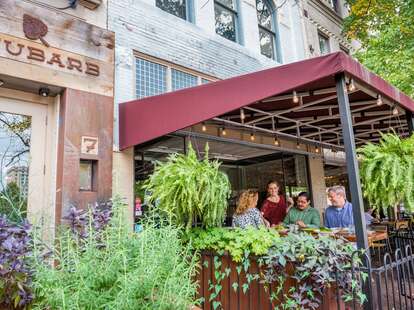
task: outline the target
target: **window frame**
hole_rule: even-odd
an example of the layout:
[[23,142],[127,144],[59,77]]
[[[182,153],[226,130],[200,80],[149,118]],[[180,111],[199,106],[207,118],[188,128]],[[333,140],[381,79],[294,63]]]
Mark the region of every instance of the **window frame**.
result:
[[[186,1],[185,6],[185,18],[182,17],[174,14],[169,11],[165,10],[157,5],[157,0],[155,0],[155,7],[156,7],[161,10],[182,20],[194,23],[194,5],[193,0],[184,0]],[[165,1],[169,1],[167,0],[162,0]]]
[[[271,23],[274,29],[275,30],[269,29],[260,24],[259,21],[257,14],[258,10],[257,9],[257,0],[255,2],[255,7],[256,13],[257,23],[259,30],[259,43],[260,51],[261,55],[262,55],[268,58],[276,61],[280,63],[282,63],[282,59],[280,49],[279,35],[278,27],[277,12],[272,2],[268,0],[262,0],[270,11],[271,11]],[[266,32],[271,34],[273,38],[273,57],[271,58],[268,57],[262,53],[260,43],[260,30],[262,30]]]
[[196,76],[197,78],[197,86],[204,85],[203,80],[210,82],[218,81],[219,79],[210,75],[205,74],[195,70],[190,69],[180,65],[152,56],[146,54],[135,50],[133,50],[134,62],[133,61],[134,67],[133,81],[134,85],[134,96],[138,99],[147,98],[150,96],[140,97],[137,96],[137,69],[136,65],[137,63],[137,59],[140,59],[164,66],[166,67],[165,80],[166,78],[166,89],[164,93],[175,91],[172,88],[172,69],[173,69]]
[[216,24],[215,27],[215,33],[221,37],[231,42],[242,44],[241,39],[240,31],[239,16],[238,12],[239,6],[238,0],[232,0],[235,8],[231,8],[222,3],[218,0],[214,0],[214,19],[216,18],[215,13],[215,6],[217,5],[223,9],[229,12],[234,16],[235,36],[235,41],[234,41],[223,36],[216,31]]
[[[331,53],[331,47],[329,35],[328,35],[323,32],[319,30],[318,31],[318,43],[320,55],[325,55]],[[321,42],[320,38],[322,38],[326,40],[327,44],[328,51],[326,53],[322,52],[321,47]]]

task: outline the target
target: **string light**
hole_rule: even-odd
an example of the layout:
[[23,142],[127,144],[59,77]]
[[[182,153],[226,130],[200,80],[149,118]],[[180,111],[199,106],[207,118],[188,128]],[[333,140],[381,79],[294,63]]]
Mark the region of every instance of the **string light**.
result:
[[348,90],[351,92],[355,90],[356,88],[356,87],[352,78],[349,80]]
[[245,119],[245,114],[243,109],[240,109],[240,118],[243,122]]
[[274,138],[274,144],[275,146],[279,146],[279,144],[280,144],[278,139],[276,135]]
[[253,141],[255,140],[255,136],[254,133],[251,133],[250,136],[250,140]]
[[399,110],[398,110],[397,106],[394,106],[392,113],[394,115],[398,115],[399,114]]
[[207,127],[206,127],[205,123],[202,123],[202,131],[205,132],[207,131]]
[[221,132],[224,137],[227,133],[225,127],[223,127],[221,131]]
[[317,153],[321,152],[320,151],[319,147],[317,146],[316,145],[315,152]]
[[293,98],[292,99],[294,103],[298,103],[299,102],[299,98],[296,91],[294,89],[293,94]]
[[378,94],[377,99],[377,106],[381,106],[383,103],[381,94]]

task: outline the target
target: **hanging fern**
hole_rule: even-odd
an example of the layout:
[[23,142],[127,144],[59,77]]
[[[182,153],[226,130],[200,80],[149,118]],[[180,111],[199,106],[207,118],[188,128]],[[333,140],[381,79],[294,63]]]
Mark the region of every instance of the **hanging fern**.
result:
[[373,206],[385,208],[404,202],[406,209],[414,211],[414,135],[409,138],[402,139],[394,133],[389,134],[381,134],[381,141],[377,144],[368,143],[357,151],[362,156],[361,163],[360,172],[364,195]]
[[150,201],[157,203],[160,212],[164,213],[173,223],[185,226],[186,230],[190,229],[195,218],[200,219],[204,227],[210,227],[221,226],[225,218],[227,207],[227,201],[230,195],[230,183],[226,174],[219,170],[220,163],[217,161],[208,161],[208,145],[206,145],[206,151],[204,160],[199,161],[190,143],[187,155],[177,154],[172,154],[166,163],[158,163],[146,187],[151,193]]

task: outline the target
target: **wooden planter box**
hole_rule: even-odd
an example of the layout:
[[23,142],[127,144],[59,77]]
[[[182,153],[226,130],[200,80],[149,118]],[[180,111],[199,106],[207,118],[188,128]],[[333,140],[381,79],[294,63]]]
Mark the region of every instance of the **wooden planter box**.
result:
[[[201,264],[197,279],[199,286],[198,291],[199,297],[204,297],[204,302],[201,307],[204,310],[209,310],[213,309],[213,301],[220,301],[222,306],[216,309],[233,310],[258,310],[265,309],[267,310],[274,309],[275,305],[271,303],[269,293],[259,281],[253,280],[250,284],[248,290],[243,294],[242,284],[247,283],[245,272],[241,271],[239,275],[236,268],[238,265],[232,261],[229,255],[225,255],[221,257],[221,272],[225,272],[226,268],[230,268],[230,274],[221,281],[222,288],[219,295],[216,299],[209,301],[212,291],[209,290],[210,282],[216,284],[214,264],[214,254],[206,252],[202,254],[200,262]],[[322,303],[319,309],[324,310],[338,309],[336,297],[336,291],[332,288],[327,290],[322,299]],[[253,274],[259,273],[259,268],[256,260],[250,258],[250,265],[248,273]],[[291,279],[287,279],[284,286],[284,292],[288,291],[290,287],[296,285],[295,281]],[[342,301],[340,301],[340,310],[347,309]],[[232,287],[233,283],[237,283],[238,287],[235,291]]]

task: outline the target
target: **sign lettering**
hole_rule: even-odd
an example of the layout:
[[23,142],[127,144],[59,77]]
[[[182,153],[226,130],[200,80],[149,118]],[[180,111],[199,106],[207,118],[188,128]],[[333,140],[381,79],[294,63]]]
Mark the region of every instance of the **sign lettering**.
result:
[[0,50],[2,49],[8,54],[12,56],[17,56],[24,57],[30,60],[37,62],[45,63],[56,69],[60,68],[64,68],[91,76],[98,77],[100,74],[100,67],[96,64],[89,61],[84,61],[68,56],[64,57],[60,54],[55,52],[51,52],[47,47],[43,49],[29,45],[26,45],[8,40],[7,39],[1,40],[0,38]]

